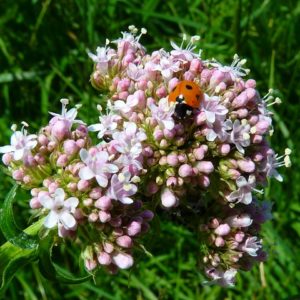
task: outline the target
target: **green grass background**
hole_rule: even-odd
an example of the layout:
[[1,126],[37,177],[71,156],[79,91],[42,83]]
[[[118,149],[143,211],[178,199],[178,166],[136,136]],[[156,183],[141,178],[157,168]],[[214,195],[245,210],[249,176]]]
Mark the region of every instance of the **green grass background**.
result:
[[[40,273],[36,264],[31,264],[19,271],[6,292],[5,299],[135,299],[213,299],[300,299],[300,205],[299,201],[300,181],[300,158],[299,154],[300,138],[300,2],[295,0],[228,0],[224,1],[204,0],[141,1],[137,0],[51,0],[15,0],[1,0],[0,5],[0,145],[8,144],[10,135],[10,125],[24,120],[30,123],[32,130],[36,130],[50,119],[48,111],[60,110],[59,98],[68,97],[75,103],[84,103],[80,116],[87,121],[97,121],[93,109],[100,98],[88,81],[93,66],[86,53],[86,49],[95,50],[96,46],[104,44],[105,38],[114,39],[131,24],[148,29],[148,35],[141,40],[149,51],[163,47],[170,50],[169,39],[179,42],[179,32],[202,36],[200,44],[204,58],[214,57],[225,63],[230,63],[234,52],[247,59],[251,77],[257,80],[259,90],[263,94],[270,88],[275,88],[283,101],[282,105],[274,107],[274,133],[271,142],[276,151],[283,152],[287,145],[293,150],[292,159],[293,165],[291,169],[281,170],[285,178],[282,184],[272,180],[264,196],[273,202],[274,218],[264,226],[263,235],[266,247],[269,251],[269,259],[263,266],[266,285],[261,280],[262,273],[257,265],[252,271],[238,275],[237,286],[231,289],[222,289],[218,287],[202,287],[203,278],[197,267],[197,256],[198,246],[190,232],[168,222],[160,223],[160,237],[152,240],[152,257],[141,257],[132,271],[113,276],[100,272],[95,280],[78,285],[66,285],[45,280]],[[29,194],[23,194],[18,197],[16,208],[17,221],[22,227],[27,227]],[[78,263],[78,258],[67,246],[62,249],[64,259],[56,255],[67,268]],[[3,200],[13,182],[0,170],[0,200]]]

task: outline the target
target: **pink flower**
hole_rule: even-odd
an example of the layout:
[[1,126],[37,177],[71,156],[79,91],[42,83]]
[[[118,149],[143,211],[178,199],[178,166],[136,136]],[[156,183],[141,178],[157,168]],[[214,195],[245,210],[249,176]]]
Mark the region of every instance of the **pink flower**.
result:
[[107,163],[109,156],[106,151],[99,151],[94,154],[90,154],[86,149],[80,149],[80,159],[84,162],[86,166],[79,170],[79,175],[80,179],[89,180],[95,177],[100,187],[106,187],[108,183],[108,178],[109,174],[118,172],[118,168],[115,164]]
[[162,130],[165,128],[169,130],[173,129],[175,125],[174,120],[172,116],[173,116],[175,110],[175,106],[174,105],[170,105],[167,99],[166,98],[162,98],[159,102],[157,107],[155,103],[150,105],[151,115],[157,122]]
[[254,189],[255,183],[255,177],[254,175],[250,175],[247,182],[246,177],[241,176],[237,178],[236,182],[238,189],[230,194],[226,199],[230,202],[240,203],[239,202],[246,204],[246,205],[251,203],[252,199],[252,190]]
[[124,172],[126,173],[121,173],[117,175],[115,174],[112,176],[110,185],[107,192],[107,196],[112,199],[117,200],[125,204],[129,204],[133,203],[133,199],[129,197],[132,196],[137,192],[137,186],[133,184],[131,180],[132,180],[131,175],[129,172]]
[[223,105],[219,104],[220,100],[219,101],[219,97],[216,96],[210,97],[209,96],[205,94],[204,100],[202,102],[202,106],[201,110],[205,112],[205,115],[208,123],[213,123],[216,121],[216,117],[218,119],[222,118],[226,115],[228,111]]
[[48,228],[52,228],[58,225],[62,225],[62,227],[68,230],[73,230],[76,226],[77,223],[74,217],[75,209],[79,205],[79,200],[74,197],[69,198],[65,200],[65,193],[63,189],[58,188],[53,195],[49,196],[50,195],[43,195],[40,199],[41,204],[45,209],[50,210],[50,212],[45,219],[44,226]]
[[37,144],[37,135],[27,135],[27,130],[23,127],[21,131],[16,131],[12,134],[11,139],[11,145],[0,147],[0,153],[12,153],[13,155],[13,159],[17,161],[23,159],[28,155],[31,154],[31,150],[35,148]]

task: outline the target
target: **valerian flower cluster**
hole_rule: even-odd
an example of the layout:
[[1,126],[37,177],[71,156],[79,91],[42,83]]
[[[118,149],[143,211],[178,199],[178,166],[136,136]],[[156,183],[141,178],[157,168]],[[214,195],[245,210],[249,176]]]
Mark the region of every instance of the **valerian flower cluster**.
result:
[[[50,122],[35,135],[28,134],[26,122],[19,131],[14,125],[11,145],[0,148],[4,162],[14,179],[23,187],[30,190],[32,197],[29,204],[39,218],[45,217],[44,226],[47,230],[55,230],[61,239],[77,237],[81,239],[82,257],[88,272],[103,266],[113,273],[120,269],[129,269],[134,263],[134,254],[149,230],[152,218],[160,212],[155,208],[162,208],[169,212],[183,212],[179,221],[195,232],[202,252],[195,253],[211,283],[227,286],[233,286],[237,270],[249,270],[255,262],[265,261],[266,257],[260,233],[261,224],[271,218],[271,203],[258,199],[270,176],[282,182],[282,178],[276,169],[281,166],[290,167],[289,148],[279,157],[267,142],[266,137],[272,133],[272,115],[267,107],[280,101],[272,95],[272,91],[262,98],[255,88],[256,82],[252,79],[243,79],[250,71],[244,68],[245,61],[236,55],[231,66],[225,66],[214,60],[203,60],[195,45],[199,37],[193,36],[188,43],[185,35],[180,46],[172,42],[173,51],[161,49],[148,54],[140,42],[141,36],[147,32],[144,28],[139,35],[137,29],[131,25],[130,32],[123,32],[120,38],[111,42],[107,40],[105,47],[97,47],[96,54],[88,53],[95,65],[91,78],[92,85],[108,98],[105,111],[98,105],[98,116],[95,115],[95,124],[89,125],[76,119],[79,106],[67,110],[68,100],[62,99],[62,114],[53,114]],[[179,120],[174,115],[175,104],[168,101],[168,95],[182,79],[195,82],[204,93],[204,98],[199,107],[191,115]],[[93,143],[91,137],[98,135],[98,143]]]

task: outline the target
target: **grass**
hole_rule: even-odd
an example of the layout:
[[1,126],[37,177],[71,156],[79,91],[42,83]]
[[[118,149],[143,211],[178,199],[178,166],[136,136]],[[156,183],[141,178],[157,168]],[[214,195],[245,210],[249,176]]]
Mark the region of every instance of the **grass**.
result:
[[[235,52],[246,58],[251,69],[251,76],[257,80],[259,90],[263,93],[274,87],[283,101],[282,105],[274,108],[274,135],[271,140],[273,147],[281,153],[287,145],[293,150],[293,169],[281,170],[285,178],[283,185],[272,180],[265,194],[266,198],[274,202],[274,219],[264,226],[264,240],[269,250],[269,262],[249,272],[239,275],[237,287],[225,290],[218,287],[202,287],[201,282],[205,279],[197,269],[197,246],[190,232],[168,222],[161,224],[160,240],[165,242],[152,245],[152,257],[141,257],[132,271],[122,272],[117,276],[112,277],[100,271],[94,281],[72,286],[48,281],[42,277],[35,263],[28,265],[17,273],[6,293],[5,299],[87,299],[91,297],[98,299],[154,299],[287,299],[300,299],[300,291],[297,285],[300,279],[298,250],[300,246],[300,205],[299,201],[300,183],[300,132],[299,127],[300,103],[300,39],[299,35],[300,21],[300,1],[267,0],[263,1],[229,0],[224,1],[208,0],[166,1],[150,0],[142,2],[137,0],[70,0],[54,1],[24,0],[14,1],[2,0],[0,7],[0,145],[7,144],[10,136],[9,125],[25,120],[36,130],[49,119],[48,111],[59,110],[59,98],[68,97],[75,103],[83,103],[85,107],[81,111],[81,117],[87,121],[92,120],[91,108],[100,100],[99,96],[89,83],[92,64],[87,57],[86,49],[93,50],[107,38],[114,39],[131,24],[148,29],[148,35],[142,40],[149,51],[163,47],[170,48],[169,39],[179,41],[179,33],[198,34],[202,37],[200,44],[205,57],[214,57],[228,64]],[[17,221],[25,227],[28,216],[26,211],[28,195],[24,193],[18,198]],[[4,198],[11,185],[11,180],[0,170],[0,199]],[[68,266],[79,260],[69,252],[62,264]],[[260,279],[264,272],[266,284]]]

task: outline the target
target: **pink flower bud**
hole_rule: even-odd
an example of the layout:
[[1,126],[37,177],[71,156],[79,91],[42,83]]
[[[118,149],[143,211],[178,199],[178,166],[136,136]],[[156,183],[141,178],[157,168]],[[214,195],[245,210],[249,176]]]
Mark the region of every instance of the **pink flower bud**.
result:
[[212,163],[213,162],[207,161],[201,161],[196,164],[196,168],[200,171],[199,172],[206,174],[209,174],[213,172],[214,171],[214,167]]
[[176,132],[173,128],[173,130],[164,129],[163,132],[165,138],[170,139],[174,138],[174,137],[176,133]]
[[111,243],[105,242],[103,245],[103,247],[104,251],[108,253],[112,253],[114,249],[114,247]]
[[186,154],[182,153],[177,156],[180,163],[186,163],[187,162],[187,158]]
[[38,137],[38,141],[41,145],[46,146],[47,146],[47,145],[49,141],[47,137],[43,134],[40,134]]
[[97,261],[93,259],[85,259],[84,262],[85,266],[88,271],[92,271],[93,270],[97,267]]
[[248,110],[245,108],[241,108],[239,109],[234,113],[236,113],[238,118],[242,119],[247,117],[248,115]]
[[70,134],[70,126],[67,121],[61,120],[57,120],[52,127],[51,133],[56,139],[60,141],[69,136]]
[[14,171],[13,171],[12,175],[13,179],[18,181],[22,181],[24,176],[24,171],[22,169],[18,169]]
[[67,184],[67,188],[72,192],[73,192],[77,191],[77,184],[75,182],[71,182]]
[[210,220],[209,225],[208,223],[209,228],[213,228],[214,229],[218,227],[220,225],[218,219],[216,218],[212,218],[214,219]]
[[41,204],[38,198],[39,197],[33,197],[30,201],[30,206],[32,209],[36,209],[41,208]]
[[178,164],[178,158],[177,154],[171,153],[169,155],[168,153],[167,159],[167,163],[171,166],[177,166]]
[[236,97],[232,102],[232,104],[231,102],[233,108],[238,108],[246,106],[248,102],[248,99],[246,91],[243,92]]
[[89,181],[87,180],[79,180],[78,184],[77,182],[77,187],[79,191],[84,191],[88,190],[88,189],[90,185]]
[[87,198],[83,200],[83,202],[84,206],[88,207],[92,206],[93,202],[94,201],[90,198]]
[[193,175],[193,170],[191,166],[187,164],[184,164],[180,166],[178,172],[179,176],[181,176],[183,178],[188,177]]
[[204,175],[200,176],[199,175],[198,182],[200,185],[201,186],[205,188],[207,188],[210,184],[210,180],[208,176]]
[[157,98],[162,98],[167,96],[167,91],[166,89],[163,85],[161,86],[156,90],[156,95],[159,97]]
[[225,244],[225,242],[223,238],[219,236],[215,239],[215,246],[218,247],[223,247]]
[[218,147],[219,153],[224,156],[225,156],[229,153],[231,149],[229,144],[220,144]]
[[235,236],[235,240],[240,243],[242,242],[245,236],[245,233],[241,231],[240,231],[236,233]]
[[245,158],[247,159],[241,160],[239,160],[237,161],[239,169],[244,172],[249,173],[255,172],[254,171],[255,169],[255,165],[252,160]]
[[164,134],[163,136],[163,131],[159,129],[155,129],[153,135],[153,136],[156,141],[159,141],[163,138]]
[[62,167],[66,166],[68,162],[68,158],[66,154],[60,154],[58,158],[56,164],[58,167]]
[[162,156],[159,160],[159,165],[163,166],[167,164],[167,157],[166,156]]
[[146,146],[143,150],[143,156],[150,157],[153,155],[153,151],[151,147],[150,146]]
[[98,261],[100,265],[107,265],[111,264],[112,260],[110,256],[110,255],[105,252],[101,251],[97,256]]
[[217,235],[224,236],[228,234],[229,234],[230,230],[230,226],[229,225],[225,223],[226,224],[222,224],[217,227],[214,231]]
[[111,199],[107,196],[102,196],[102,197],[98,199],[95,203],[95,207],[106,211],[111,209],[112,207],[112,203]]
[[93,223],[97,221],[98,220],[98,216],[97,213],[93,212],[94,213],[89,214],[88,219],[89,222]]
[[131,248],[133,245],[132,239],[128,236],[124,235],[125,236],[121,236],[116,239],[116,243],[120,246],[124,248]]
[[166,182],[166,186],[168,187],[172,187],[177,185],[177,178],[172,176],[173,177],[169,177]]
[[248,79],[245,83],[245,87],[247,88],[251,88],[255,89],[256,85],[256,81],[252,79]]
[[169,81],[168,86],[168,91],[171,92],[177,85],[179,81],[177,77],[174,77]]
[[201,84],[204,85],[208,84],[209,80],[210,81],[212,74],[215,71],[212,69],[204,69],[201,73]]
[[251,115],[249,119],[248,118],[248,123],[252,126],[256,124],[258,121],[258,116],[256,115]]
[[51,152],[54,150],[57,145],[58,144],[54,141],[50,141],[52,142],[49,142],[47,146],[47,150]]
[[97,199],[101,197],[102,195],[102,191],[100,187],[95,187],[97,188],[93,188],[89,194],[89,197],[93,199]]
[[98,219],[98,215],[94,212],[90,214],[89,214],[88,218],[89,222],[93,223],[97,221]]
[[169,145],[168,141],[166,139],[162,139],[159,144],[160,148],[163,149],[167,148]]
[[200,146],[200,147],[193,150],[193,153],[196,160],[202,160],[204,157],[207,150],[206,151],[205,147]]
[[88,134],[88,130],[86,125],[81,124],[76,128],[75,133],[77,137],[83,139],[81,138],[85,138]]
[[130,236],[134,236],[140,233],[141,231],[141,223],[136,221],[133,221],[128,225],[127,230],[127,234]]
[[64,152],[68,155],[72,155],[78,152],[79,148],[74,140],[68,140],[64,141],[63,148],[64,146]]
[[147,188],[147,193],[151,195],[155,194],[155,192],[156,194],[159,188],[157,184],[155,183],[157,182],[152,181],[148,183]]
[[86,143],[84,139],[78,139],[76,142],[77,149],[78,147],[80,149],[85,147],[85,143]]
[[265,120],[261,120],[263,121],[259,121],[255,126],[255,133],[261,135],[265,134],[268,130],[271,124],[269,124],[271,123]]
[[98,213],[100,222],[105,223],[111,221],[111,214],[105,211],[101,211]]
[[253,137],[253,143],[256,144],[260,144],[262,142],[263,138],[263,136],[261,135],[255,134]]
[[242,175],[241,174],[241,173],[235,169],[229,169],[227,172],[227,174],[229,177],[230,178],[234,180],[235,180]]
[[49,193],[54,193],[59,186],[60,185],[56,182],[51,182],[48,187]]
[[123,91],[127,91],[130,85],[130,83],[131,83],[129,78],[125,78],[121,80],[120,79],[117,85],[117,91],[119,92]]
[[190,71],[186,71],[183,75],[183,79],[189,81],[193,81],[195,77],[195,74],[194,73]]
[[116,253],[112,258],[113,263],[121,269],[127,269],[131,267],[133,265],[134,261],[131,255],[130,255],[126,253]]
[[124,92],[120,92],[118,95],[118,99],[122,100],[126,100],[129,94],[127,91],[122,91]]
[[8,166],[13,159],[13,155],[10,153],[6,153],[2,156],[2,160],[5,165]]
[[161,194],[161,201],[163,206],[167,208],[168,208],[172,207],[176,205],[178,200],[177,199],[173,192],[171,192],[168,188],[164,188],[164,189]]
[[192,59],[192,61],[191,61],[189,70],[194,73],[199,73],[201,71],[202,67],[201,61],[198,59]]

